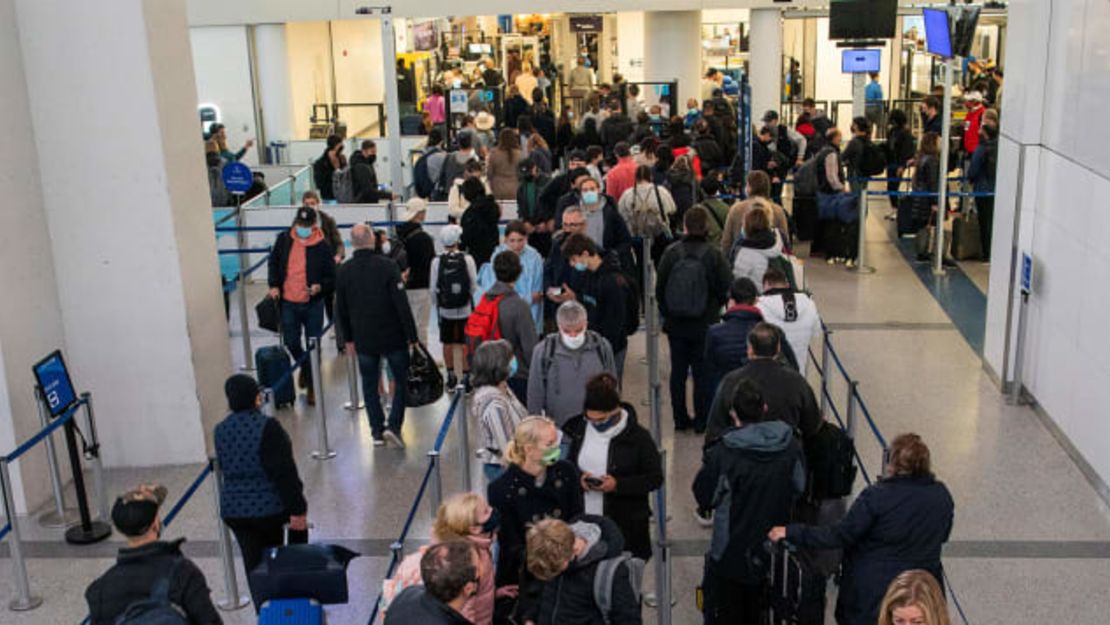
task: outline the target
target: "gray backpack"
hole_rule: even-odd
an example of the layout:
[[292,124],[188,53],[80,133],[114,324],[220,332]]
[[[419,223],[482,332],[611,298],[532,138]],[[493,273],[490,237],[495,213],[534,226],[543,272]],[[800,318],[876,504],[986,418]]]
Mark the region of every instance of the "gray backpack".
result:
[[668,277],[664,292],[664,303],[666,307],[666,315],[674,318],[697,319],[704,315],[709,301],[709,283],[707,269],[703,260],[710,246],[704,243],[694,245],[684,242],[675,244],[680,246],[681,256],[672,269]]
[[617,569],[623,564],[627,569],[633,594],[638,605],[642,598],[642,582],[646,564],[644,560],[634,557],[631,553],[626,551],[615,557],[604,560],[598,564],[594,578],[593,591],[595,602],[602,615],[606,625],[610,624],[613,599],[613,587]]
[[351,168],[347,167],[335,170],[332,177],[332,188],[333,194],[337,202],[343,204],[354,202],[354,195]]

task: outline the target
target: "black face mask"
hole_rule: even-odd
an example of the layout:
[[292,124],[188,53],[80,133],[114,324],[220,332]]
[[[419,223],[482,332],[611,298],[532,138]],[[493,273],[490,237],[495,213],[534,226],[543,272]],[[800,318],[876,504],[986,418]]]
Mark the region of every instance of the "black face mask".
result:
[[373,165],[376,161],[376,156],[377,155],[373,154],[367,157],[366,160],[369,165]]

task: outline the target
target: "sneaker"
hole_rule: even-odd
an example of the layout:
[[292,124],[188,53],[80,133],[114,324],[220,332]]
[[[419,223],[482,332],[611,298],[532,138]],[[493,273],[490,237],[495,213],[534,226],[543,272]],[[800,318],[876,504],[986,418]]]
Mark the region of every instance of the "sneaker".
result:
[[852,268],[856,266],[856,261],[853,259],[850,259],[846,260],[845,265],[848,268]]
[[373,447],[382,447],[386,444],[384,438],[380,435],[375,435],[371,438],[373,438]]
[[704,513],[695,507],[694,512],[695,519],[700,527],[709,529],[713,527],[713,510]]
[[453,370],[448,372],[446,382],[446,386],[449,392],[454,392],[458,384],[457,378]]
[[391,430],[386,430],[383,434],[384,439],[392,445],[400,449],[405,449],[405,445],[399,434]]
[[649,593],[644,593],[643,597],[643,601],[646,606],[650,608],[656,608],[658,604],[658,599],[655,593]]
[[836,263],[836,259],[833,257],[828,257],[826,260],[826,264],[829,265],[833,265]]

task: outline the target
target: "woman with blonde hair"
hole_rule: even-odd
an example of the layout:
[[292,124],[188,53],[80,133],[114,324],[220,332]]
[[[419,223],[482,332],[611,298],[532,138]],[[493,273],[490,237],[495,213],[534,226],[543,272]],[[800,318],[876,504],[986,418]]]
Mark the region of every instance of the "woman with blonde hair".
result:
[[932,474],[930,451],[919,435],[910,433],[898,436],[890,443],[888,464],[881,479],[861,492],[846,515],[838,524],[817,527],[800,524],[772,528],[768,535],[772,541],[787,540],[794,546],[812,549],[843,549],[841,582],[835,614],[839,625],[872,625],[878,621],[884,591],[897,576],[907,570],[920,569],[931,574],[943,589],[942,547],[949,537],[953,523],[954,503],[947,487]]
[[[571,522],[582,513],[584,507],[578,472],[574,465],[562,458],[559,430],[551,419],[541,416],[530,416],[519,423],[504,453],[509,465],[503,474],[488,486],[488,498],[491,505],[499,511],[501,520],[499,538],[500,550],[497,564],[496,587],[517,590],[518,586],[531,586],[530,578],[521,574],[524,558],[528,525],[545,518],[556,518]],[[529,595],[527,588],[519,588],[522,597]]]
[[500,520],[499,512],[490,506],[480,494],[469,492],[454,495],[440,505],[432,529],[431,542],[403,560],[391,578],[383,582],[382,603],[381,609],[383,617],[390,603],[404,588],[421,583],[421,559],[429,546],[453,540],[464,540],[473,545],[479,558],[478,577],[478,592],[463,605],[461,612],[473,625],[492,625],[495,596],[493,573],[494,568],[491,548],[497,532]]
[[881,605],[878,625],[951,625],[943,591],[937,581],[929,572],[922,570],[910,570],[902,573],[892,582],[886,593]]

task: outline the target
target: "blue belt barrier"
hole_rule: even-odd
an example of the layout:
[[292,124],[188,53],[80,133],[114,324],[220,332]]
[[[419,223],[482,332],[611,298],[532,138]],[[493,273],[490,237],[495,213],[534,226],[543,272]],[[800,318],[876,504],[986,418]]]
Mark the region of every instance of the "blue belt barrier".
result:
[[212,461],[210,459],[198,476],[187,489],[184,494],[175,504],[163,520],[163,526],[168,527],[199,488],[206,478],[212,473],[213,469]]
[[263,253],[268,254],[271,252],[271,248],[267,247],[265,248],[248,248],[226,249],[222,249],[218,250],[218,254],[222,255],[231,254],[242,254]]
[[13,462],[55,431],[73,419],[77,409],[85,404],[85,400],[81,399],[68,408],[64,414],[57,418],[48,425],[22,444],[9,454],[4,457],[7,462]]
[[[870,190],[865,193],[869,196],[913,197],[939,197],[939,192],[915,192],[893,191],[872,191]],[[995,192],[950,192],[945,195],[948,197],[995,197]]]

